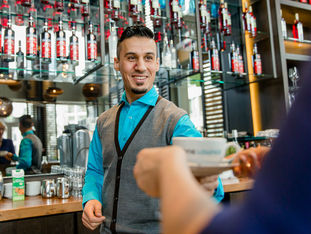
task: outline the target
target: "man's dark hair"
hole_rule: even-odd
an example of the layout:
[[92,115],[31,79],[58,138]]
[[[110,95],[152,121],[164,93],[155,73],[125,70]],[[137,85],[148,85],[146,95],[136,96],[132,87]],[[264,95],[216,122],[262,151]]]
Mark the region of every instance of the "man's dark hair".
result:
[[27,128],[31,128],[33,125],[33,121],[30,115],[24,115],[19,118],[19,123],[20,123],[22,127]]
[[121,37],[118,41],[117,46],[117,56],[119,59],[120,55],[120,44],[126,39],[133,37],[142,37],[149,38],[154,40],[154,34],[149,28],[142,25],[134,25],[136,26],[131,26],[126,28],[124,32],[122,33]]

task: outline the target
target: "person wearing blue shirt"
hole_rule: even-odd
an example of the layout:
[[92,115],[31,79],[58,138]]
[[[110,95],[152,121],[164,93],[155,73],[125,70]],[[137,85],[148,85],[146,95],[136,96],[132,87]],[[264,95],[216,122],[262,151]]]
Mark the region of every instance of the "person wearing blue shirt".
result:
[[[3,138],[3,134],[6,128],[5,127],[4,122],[3,124],[0,120],[0,152],[10,152],[13,154],[15,154],[15,149],[13,143],[11,139],[5,139]],[[10,166],[10,160],[8,160],[4,157],[3,156],[5,155],[1,155],[0,158],[0,170],[4,176],[5,174],[5,169]]]
[[[117,45],[117,57],[114,64],[115,69],[121,73],[123,79],[125,92],[120,103],[99,116],[90,146],[89,151],[88,163],[83,190],[83,208],[82,223],[88,228],[93,230],[101,224],[101,233],[160,233],[160,222],[159,200],[147,196],[138,188],[133,175],[133,168],[136,161],[136,155],[142,148],[170,145],[173,137],[201,137],[201,135],[195,128],[186,112],[164,98],[160,97],[153,86],[154,79],[159,67],[159,60],[156,54],[156,46],[152,31],[144,26],[134,26],[126,28]],[[222,184],[219,179],[217,184],[212,189],[216,200],[220,201],[224,195]]]
[[38,171],[41,167],[42,149],[42,145],[41,141],[34,133],[32,129],[33,127],[33,121],[30,115],[24,115],[19,118],[19,129],[23,137],[23,138],[20,144],[19,151],[19,155],[14,154],[9,152],[6,157],[9,161],[10,160],[18,161],[17,169],[22,169],[28,173],[32,173]]

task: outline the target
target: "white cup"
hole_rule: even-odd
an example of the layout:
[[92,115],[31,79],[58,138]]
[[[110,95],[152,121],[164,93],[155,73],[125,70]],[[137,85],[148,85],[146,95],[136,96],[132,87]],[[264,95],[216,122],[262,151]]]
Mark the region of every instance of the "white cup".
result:
[[0,151],[0,157],[5,157],[7,155],[8,151]]
[[4,186],[4,194],[3,196],[7,198],[12,199],[12,183],[5,183]]
[[28,181],[30,182],[26,182],[26,196],[36,196],[40,194],[41,192],[41,181]]
[[212,138],[190,137],[173,137],[173,145],[179,146],[184,149],[187,155],[187,161],[190,166],[205,166],[216,165],[222,163],[225,155],[226,150],[232,143],[228,144],[225,138]]

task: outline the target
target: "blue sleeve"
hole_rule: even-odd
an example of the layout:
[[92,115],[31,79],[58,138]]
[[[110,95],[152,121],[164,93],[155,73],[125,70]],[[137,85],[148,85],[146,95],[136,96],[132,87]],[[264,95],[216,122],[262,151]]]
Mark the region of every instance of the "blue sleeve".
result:
[[[181,117],[175,127],[172,138],[174,137],[202,137],[201,133],[196,129],[194,125],[190,119],[188,115],[185,115]],[[224,192],[222,184],[220,178],[218,177],[219,184],[213,195],[217,202],[220,202],[224,197]],[[171,140],[171,145],[172,143],[172,139]]]
[[21,142],[20,147],[19,158],[13,157],[13,161],[14,160],[18,159],[18,165],[15,167],[18,169],[24,169],[24,171],[31,167],[32,161],[32,142],[30,139],[24,138]]
[[100,201],[103,205],[102,198],[102,189],[104,177],[103,162],[102,147],[100,139],[98,133],[97,128],[96,126],[93,136],[89,149],[88,161],[87,170],[85,176],[85,183],[83,187],[82,194],[83,192],[83,202],[82,200],[83,208],[87,201],[92,200],[94,199]]

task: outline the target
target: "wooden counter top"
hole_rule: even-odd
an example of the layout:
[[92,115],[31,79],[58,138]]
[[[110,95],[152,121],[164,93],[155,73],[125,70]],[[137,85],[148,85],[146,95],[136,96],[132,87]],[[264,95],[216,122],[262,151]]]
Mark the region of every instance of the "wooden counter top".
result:
[[82,199],[75,198],[63,199],[53,198],[47,199],[40,196],[33,197],[25,197],[25,201],[16,201],[14,202],[10,199],[2,199],[0,202],[0,221],[6,221],[34,217],[51,215],[56,214],[68,213],[73,212],[82,211]]
[[225,193],[232,192],[240,192],[242,191],[251,190],[253,186],[254,180],[249,178],[241,178],[240,177],[239,182],[236,182],[230,183],[230,180],[227,180],[223,181],[223,185],[224,191]]

